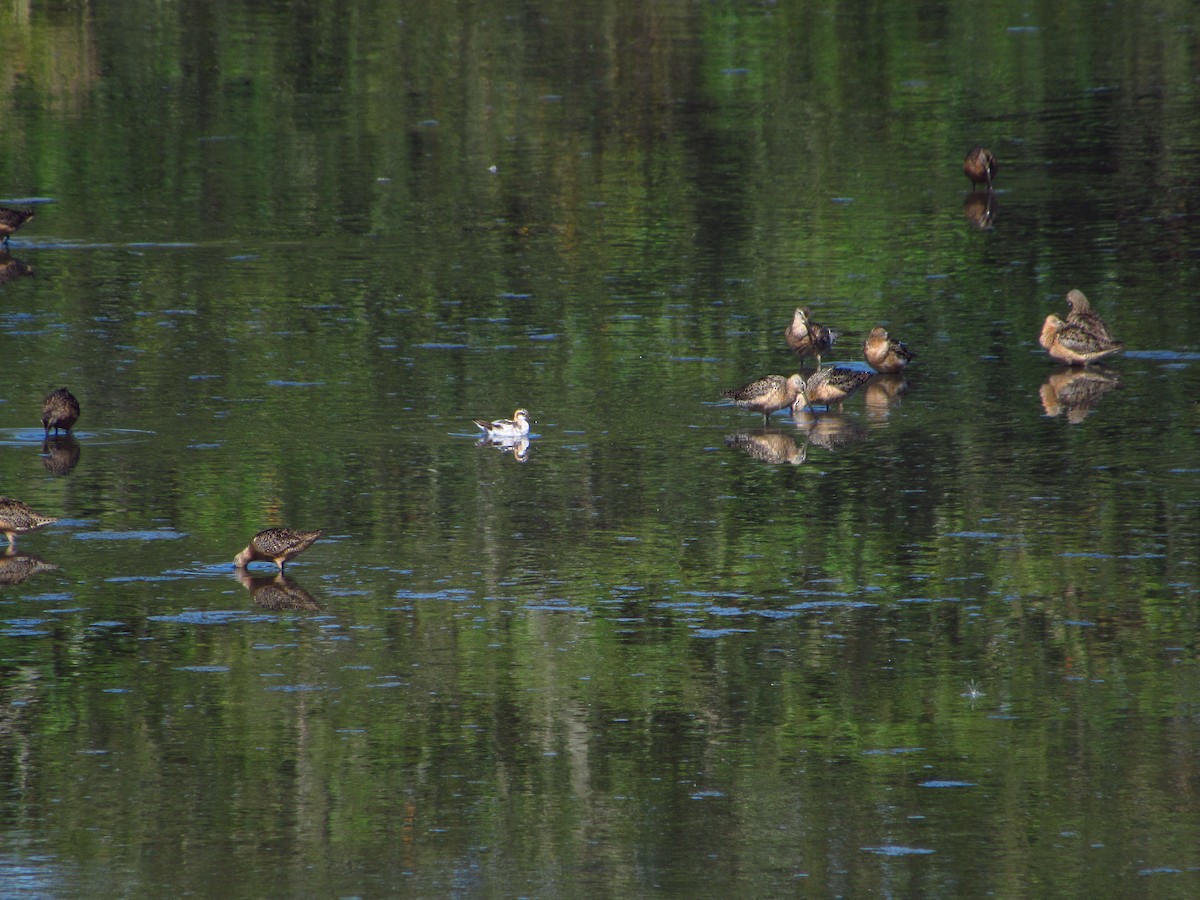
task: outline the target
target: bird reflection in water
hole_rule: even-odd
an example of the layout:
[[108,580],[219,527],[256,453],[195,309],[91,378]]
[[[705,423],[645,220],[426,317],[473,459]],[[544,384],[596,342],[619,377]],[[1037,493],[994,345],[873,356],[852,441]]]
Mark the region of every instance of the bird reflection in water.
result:
[[994,220],[997,210],[997,205],[994,192],[989,189],[987,192],[975,191],[967,195],[963,205],[963,214],[971,225],[981,231],[991,230],[994,226]]
[[745,453],[756,460],[770,464],[782,464],[799,465],[805,462],[807,444],[799,446],[791,435],[779,431],[764,428],[764,429],[742,431],[729,435],[725,439],[726,445]]
[[0,586],[13,586],[18,585],[38,574],[59,569],[59,565],[47,562],[36,556],[17,552],[10,546],[5,554],[0,556]]
[[903,374],[876,375],[864,388],[864,402],[868,418],[874,421],[884,421],[889,417],[891,406],[898,405],[902,397],[908,392],[910,384]]
[[865,440],[868,434],[867,429],[857,421],[840,414],[824,414],[818,417],[810,412],[800,412],[795,417],[796,427],[805,434],[807,443],[835,452],[848,446]]
[[525,463],[529,457],[531,445],[529,438],[524,435],[514,439],[504,439],[490,438],[486,435],[477,442],[479,446],[495,447],[503,452],[511,452],[514,458],[519,462]]
[[1078,424],[1093,412],[1105,395],[1121,386],[1121,379],[1118,373],[1103,366],[1078,367],[1074,366],[1062,366],[1054,371],[1041,386],[1039,393],[1046,416],[1054,417],[1065,414],[1069,423]]
[[81,450],[79,442],[70,434],[47,437],[42,444],[41,452],[45,469],[52,474],[62,476],[68,475],[77,465],[80,458]]
[[255,604],[265,609],[278,611],[287,610],[320,611],[321,607],[310,593],[289,576],[279,573],[272,576],[255,576],[242,568],[237,570],[237,576],[242,585],[249,591]]
[[34,275],[34,269],[18,259],[12,257],[9,253],[0,251],[0,285],[23,277]]

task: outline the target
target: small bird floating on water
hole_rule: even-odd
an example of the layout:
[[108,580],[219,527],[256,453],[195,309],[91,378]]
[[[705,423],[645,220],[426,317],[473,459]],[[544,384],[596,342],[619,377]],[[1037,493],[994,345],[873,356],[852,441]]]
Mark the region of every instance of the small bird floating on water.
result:
[[36,214],[33,209],[16,209],[5,207],[0,207],[0,237],[3,243],[7,244],[10,236]]
[[819,370],[807,379],[799,396],[793,400],[793,417],[815,404],[829,407],[836,403],[840,412],[842,403],[873,377],[873,373],[842,367],[830,367]]
[[513,441],[528,435],[530,429],[529,414],[527,410],[520,408],[515,411],[512,419],[497,419],[489,422],[484,420],[473,419],[474,424],[483,430],[485,439],[496,441]]
[[291,560],[309,547],[323,534],[323,530],[307,531],[299,531],[288,528],[270,528],[259,532],[252,538],[249,545],[234,558],[234,565],[238,568],[245,568],[250,562],[258,560],[274,562],[282,574],[286,562]]
[[1113,338],[1111,333],[1103,319],[1093,311],[1085,294],[1077,289],[1073,289],[1066,295],[1066,300],[1071,309],[1066,321],[1071,325],[1079,326],[1103,341],[1113,342]]
[[10,546],[15,545],[15,535],[31,532],[58,521],[57,517],[48,516],[37,512],[23,502],[8,497],[0,497],[0,532],[5,535]]
[[977,184],[986,183],[988,190],[992,189],[994,177],[999,169],[992,151],[980,146],[975,146],[967,154],[963,164],[964,175],[971,181],[973,189]]
[[1056,315],[1050,314],[1045,320],[1039,339],[1040,344],[1054,360],[1071,365],[1085,365],[1095,362],[1123,349],[1125,345],[1121,342],[1106,340],[1078,325],[1065,322]]
[[813,321],[809,318],[811,312],[806,308],[797,307],[794,312],[793,319],[785,330],[785,338],[790,348],[800,357],[812,356],[816,357],[818,370],[821,363],[821,356],[829,351],[834,344],[838,335],[837,331]]
[[723,396],[734,401],[735,405],[762,413],[765,426],[771,413],[790,406],[802,392],[804,384],[803,376],[798,373],[786,378],[779,375],[769,375],[736,389],[726,389],[721,392]]
[[42,423],[44,427],[45,436],[49,436],[50,429],[53,428],[56,436],[62,430],[69,434],[80,414],[80,406],[78,401],[66,387],[61,387],[45,397],[42,403]]
[[864,343],[864,356],[868,364],[878,372],[888,374],[898,373],[916,356],[904,343],[890,338],[888,332],[881,326],[875,326]]

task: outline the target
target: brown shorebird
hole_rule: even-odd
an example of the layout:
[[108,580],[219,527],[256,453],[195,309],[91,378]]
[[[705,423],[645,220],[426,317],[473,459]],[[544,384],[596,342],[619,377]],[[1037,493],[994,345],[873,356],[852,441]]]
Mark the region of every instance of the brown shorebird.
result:
[[964,173],[972,183],[972,188],[981,183],[986,183],[988,190],[992,189],[994,177],[999,169],[994,156],[990,150],[981,146],[976,146],[971,149],[966,156],[963,165]]
[[69,434],[80,414],[80,406],[78,401],[66,387],[61,387],[45,397],[42,403],[42,423],[44,427],[45,436],[49,436],[50,429],[53,428],[56,436],[62,430]]
[[804,380],[800,374],[795,374],[787,378],[779,375],[769,375],[736,389],[729,389],[722,391],[722,395],[734,401],[736,405],[762,413],[765,425],[770,414],[781,409],[791,406],[803,390]]
[[814,404],[829,407],[836,403],[840,412],[843,402],[873,377],[873,373],[841,367],[831,367],[820,369],[809,378],[800,394],[793,402],[793,418]]
[[1100,316],[1092,310],[1087,297],[1080,290],[1073,289],[1067,294],[1066,299],[1071,311],[1066,320],[1068,324],[1079,326],[1103,341],[1112,342],[1113,337],[1106,324]]
[[789,346],[800,357],[812,356],[816,358],[819,370],[821,362],[821,357],[832,348],[838,335],[836,330],[814,322],[809,318],[810,312],[807,308],[795,308],[792,321],[785,330],[785,338]]
[[251,562],[257,560],[274,562],[282,574],[286,562],[294,558],[314,543],[322,534],[324,530],[306,531],[299,531],[288,528],[271,528],[259,532],[251,540],[249,545],[235,557],[234,563],[237,568],[244,568]]
[[58,521],[57,517],[48,516],[37,512],[23,502],[8,497],[0,497],[0,532],[6,536],[10,546],[15,545],[15,535],[31,532]]
[[0,207],[0,240],[7,245],[10,236],[36,214],[31,208],[22,210],[5,207]]
[[890,338],[888,332],[881,326],[875,326],[864,343],[864,356],[869,365],[878,372],[888,374],[900,372],[916,355],[902,342]]
[[1124,343],[1104,339],[1084,329],[1083,327],[1065,322],[1056,315],[1052,314],[1047,316],[1039,337],[1039,343],[1053,359],[1071,365],[1086,365],[1104,358],[1123,349]]

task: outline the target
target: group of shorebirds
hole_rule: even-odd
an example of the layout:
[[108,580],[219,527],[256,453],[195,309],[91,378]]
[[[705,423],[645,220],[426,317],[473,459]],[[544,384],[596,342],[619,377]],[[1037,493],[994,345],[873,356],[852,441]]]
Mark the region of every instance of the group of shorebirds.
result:
[[[795,418],[817,406],[840,405],[877,374],[893,375],[902,372],[917,354],[878,325],[871,329],[863,344],[863,356],[873,372],[839,366],[822,367],[821,358],[832,349],[839,332],[812,320],[809,308],[797,307],[784,333],[787,344],[800,359],[815,357],[816,372],[806,378],[802,371],[787,377],[770,374],[736,389],[723,390],[722,395],[741,407],[761,413],[765,425],[773,413],[790,407]],[[1053,359],[1071,366],[1087,366],[1123,349],[1081,291],[1073,289],[1065,297],[1070,310],[1065,320],[1054,314],[1047,315],[1038,341]],[[273,562],[281,575],[285,564],[319,539],[323,530],[304,531],[279,527],[259,531],[233,561],[240,571],[253,561]],[[481,441],[512,450],[519,460],[526,457],[531,422],[527,409],[516,409],[512,419],[472,420],[482,433]],[[39,513],[19,500],[0,496],[0,528],[13,552],[16,535],[34,531],[60,520],[56,517]],[[65,386],[47,394],[42,403],[42,421],[45,437],[71,431],[80,415],[80,403]],[[998,168],[994,155],[985,147],[974,147],[967,155],[962,168],[973,187],[983,183],[990,194]],[[0,243],[7,244],[10,236],[34,215],[34,211],[0,207]]]
[[[771,414],[790,407],[794,418],[817,405],[841,407],[842,403],[878,373],[893,374],[901,372],[916,355],[905,344],[890,337],[885,327],[877,326],[870,331],[863,345],[864,358],[874,372],[844,367],[821,367],[821,357],[833,347],[839,332],[813,321],[808,308],[797,308],[785,332],[786,342],[800,358],[811,356],[816,359],[817,371],[806,378],[802,372],[791,376],[767,375],[738,388],[723,391],[722,395],[742,407],[761,413],[765,425]],[[1038,341],[1054,360],[1073,366],[1084,366],[1098,361],[1123,349],[1123,344],[1113,338],[1107,326],[1091,308],[1086,295],[1074,288],[1066,296],[1070,311],[1065,321],[1055,314],[1047,315]],[[988,148],[978,146],[971,149],[964,160],[963,170],[973,187],[983,183],[990,195],[998,168],[994,155]]]
[[[259,532],[252,538],[248,546],[234,558],[235,568],[242,570],[252,561],[268,561],[274,563],[282,574],[285,563],[312,545],[323,532],[322,530],[304,531],[287,528],[270,528]],[[8,552],[13,554],[17,535],[32,532],[59,521],[58,517],[38,512],[22,501],[7,497],[0,497],[0,533],[4,534],[8,542]],[[46,396],[42,403],[42,421],[45,439],[49,439],[52,429],[56,437],[63,431],[69,436],[80,415],[81,408],[77,398],[65,387],[60,387]]]

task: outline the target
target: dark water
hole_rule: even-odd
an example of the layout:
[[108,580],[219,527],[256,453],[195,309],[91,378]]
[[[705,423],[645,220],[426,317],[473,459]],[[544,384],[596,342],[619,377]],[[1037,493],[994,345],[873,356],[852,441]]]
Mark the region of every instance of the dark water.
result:
[[[1197,663],[1200,538],[1200,104],[1196,22],[1191,5],[1054,5],[826,7],[677,3],[431,5],[15,7],[0,19],[0,197],[38,215],[12,238],[0,309],[0,491],[62,518],[0,560],[0,892],[6,896],[591,895],[1193,896],[1200,884],[1200,674]],[[920,354],[903,379],[880,379],[828,416],[762,419],[723,402],[720,390],[796,367],[782,333],[798,303],[844,335],[825,362],[862,367],[862,336],[880,323]],[[1036,343],[1041,321],[1079,287],[1128,348],[1095,372],[1058,368]],[[278,579],[264,566],[239,580],[229,562],[257,529],[280,523],[327,532]],[[84,406],[74,437],[43,446],[39,399],[67,384]],[[522,405],[536,420],[523,452],[477,444],[472,418],[506,416]],[[960,160],[974,143],[989,144],[1001,161],[996,194],[971,193]]]

